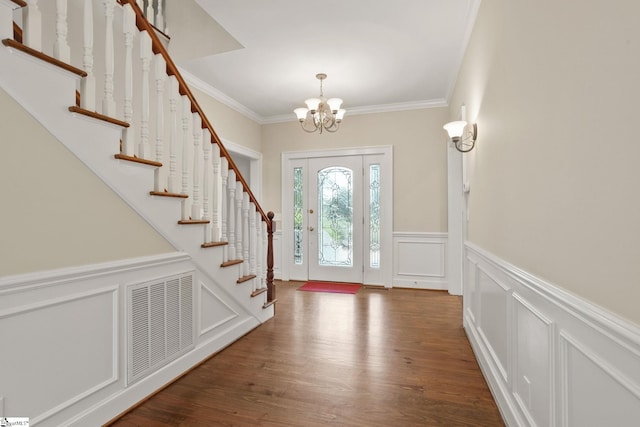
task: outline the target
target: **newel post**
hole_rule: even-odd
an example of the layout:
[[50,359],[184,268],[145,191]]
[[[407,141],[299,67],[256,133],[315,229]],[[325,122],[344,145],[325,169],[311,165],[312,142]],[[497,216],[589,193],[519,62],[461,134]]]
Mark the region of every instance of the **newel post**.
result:
[[267,273],[266,282],[267,288],[267,302],[275,301],[276,296],[275,293],[275,288],[273,283],[274,275],[274,270],[273,272],[274,264],[273,241],[273,236],[276,227],[273,219],[275,215],[272,211],[269,211],[267,215],[269,219],[267,226],[268,241],[267,246]]

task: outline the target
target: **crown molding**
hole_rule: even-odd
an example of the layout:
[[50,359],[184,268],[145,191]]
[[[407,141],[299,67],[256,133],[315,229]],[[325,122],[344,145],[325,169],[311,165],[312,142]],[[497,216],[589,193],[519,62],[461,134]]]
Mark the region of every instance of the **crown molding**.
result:
[[187,83],[191,86],[210,96],[230,108],[259,124],[264,124],[264,118],[219,90],[195,76],[188,71],[181,67],[178,67],[181,74]]
[[[179,67],[180,72],[187,83],[191,86],[197,89],[250,119],[261,125],[297,121],[293,113],[263,117],[253,111],[194,75],[187,71],[183,67]],[[347,110],[347,116],[352,115],[359,115],[377,113],[384,113],[431,108],[448,107],[447,99],[439,98],[437,99],[406,102],[389,104],[383,104],[351,108]]]
[[[384,113],[431,108],[448,107],[448,102],[444,99],[435,99],[431,100],[416,101],[401,103],[387,104],[383,104],[359,107],[351,108],[347,109],[345,117],[356,115],[360,115],[378,113]],[[270,116],[262,119],[262,124],[270,124],[297,121],[292,112],[291,114],[279,115]]]

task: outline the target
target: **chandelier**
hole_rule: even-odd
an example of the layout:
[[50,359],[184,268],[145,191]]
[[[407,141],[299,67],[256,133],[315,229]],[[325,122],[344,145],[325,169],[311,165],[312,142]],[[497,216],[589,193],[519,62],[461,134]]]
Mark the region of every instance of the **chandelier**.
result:
[[327,78],[327,74],[320,73],[315,75],[320,82],[320,97],[307,99],[305,102],[307,108],[302,107],[294,110],[303,130],[309,133],[318,131],[321,133],[324,131],[333,132],[337,131],[342,120],[346,110],[340,108],[343,101],[339,98],[331,98],[327,100],[323,94],[323,80]]

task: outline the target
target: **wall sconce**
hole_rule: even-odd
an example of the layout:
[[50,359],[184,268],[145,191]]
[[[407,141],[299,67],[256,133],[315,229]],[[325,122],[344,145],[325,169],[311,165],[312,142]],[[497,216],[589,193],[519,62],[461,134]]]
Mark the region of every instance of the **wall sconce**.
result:
[[473,122],[472,127],[473,128],[465,132],[468,124],[466,121],[456,121],[447,123],[442,128],[446,130],[450,139],[454,144],[455,148],[459,151],[463,153],[469,152],[474,148],[477,137],[477,124]]

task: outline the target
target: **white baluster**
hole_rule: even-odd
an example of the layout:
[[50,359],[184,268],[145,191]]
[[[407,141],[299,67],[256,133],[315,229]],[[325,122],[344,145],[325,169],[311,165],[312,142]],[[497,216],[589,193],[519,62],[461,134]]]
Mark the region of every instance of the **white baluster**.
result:
[[254,281],[254,291],[260,287],[264,263],[263,258],[267,256],[262,254],[262,241],[261,237],[262,227],[262,217],[260,212],[256,211],[254,215],[255,217],[255,229],[254,242],[252,246],[256,247],[255,248],[256,266],[256,273],[255,273],[257,277]]
[[[254,276],[257,274],[256,271],[256,225],[255,204],[252,202],[250,202],[248,211],[249,221],[249,239],[248,243],[249,251],[248,274]],[[255,289],[255,280],[254,282],[254,291]],[[247,197],[248,200],[248,194]]]
[[212,154],[212,173],[211,182],[212,188],[211,211],[211,241],[216,242],[221,241],[220,234],[220,214],[219,210],[220,184],[220,165],[221,161],[220,156],[220,150],[218,144],[216,143],[211,144]]
[[151,159],[151,149],[149,141],[150,97],[150,65],[153,54],[152,49],[152,43],[151,38],[147,31],[140,32],[140,53],[142,77],[141,84],[141,107],[140,130],[140,139],[138,147],[138,157],[144,159]]
[[56,38],[53,49],[53,56],[58,59],[66,63],[70,63],[70,48],[67,41],[67,35],[68,31],[67,22],[67,0],[56,0]]
[[242,271],[243,269],[243,276],[249,275],[249,260],[249,244],[250,240],[249,231],[249,197],[247,192],[243,192],[242,203],[242,258],[244,261]]
[[164,32],[165,28],[164,27],[164,13],[162,5],[162,0],[158,0],[157,5],[155,20],[155,24],[157,28]]
[[153,0],[148,0],[145,15],[148,21],[152,24],[154,24],[154,15],[153,4]]
[[169,76],[169,99],[170,121],[170,149],[169,176],[168,180],[169,192],[174,193],[179,193],[179,183],[177,175],[177,154],[178,120],[178,113],[177,113],[179,94],[179,85],[176,76]]
[[193,192],[192,211],[191,215],[193,219],[202,219],[202,209],[200,189],[200,182],[202,178],[200,172],[201,150],[200,144],[202,136],[202,121],[200,115],[197,113],[193,113],[193,171],[192,175],[193,179]]
[[211,188],[212,180],[211,173],[212,165],[210,159],[211,150],[212,148],[210,131],[207,129],[203,129],[203,139],[202,143],[203,147],[203,219],[209,221],[205,228],[204,242],[210,242],[212,237],[211,228]]
[[136,0],[136,4],[137,4],[141,11],[144,11],[144,3],[143,5],[144,1],[142,0]]
[[42,17],[41,12],[38,6],[38,0],[26,0],[27,6],[23,11],[24,33],[23,41],[25,45],[38,51],[42,51]]
[[[166,62],[161,54],[155,54],[155,68],[156,96],[156,142],[155,146],[156,156],[156,161],[162,163],[164,162],[164,134],[165,130],[164,115],[164,96],[165,82],[167,77],[166,70]],[[164,189],[163,183],[161,178],[162,168],[156,168],[154,176],[154,185],[155,191],[160,192]]]
[[133,121],[133,42],[137,29],[135,21],[136,17],[135,13],[130,4],[126,4],[123,8],[123,30],[125,42],[124,81],[124,121],[130,124],[129,128],[124,129],[123,136],[123,144],[122,153],[132,157],[135,153],[135,146],[134,142],[135,134],[135,129]]
[[[221,233],[220,242],[229,242],[228,236],[227,219],[228,215],[227,206],[228,178],[228,160],[224,157],[220,159],[220,206],[221,228]],[[227,262],[229,260],[228,255],[228,245],[223,246],[223,262]]]
[[108,116],[115,116],[114,83],[114,35],[113,33],[115,0],[103,0],[103,4],[105,9],[105,17],[106,21],[105,28],[105,71],[104,94],[102,106],[102,113]]
[[0,4],[0,40],[9,39],[13,39],[14,35],[13,26],[14,19],[13,18],[13,8],[8,5]]
[[[182,143],[183,147],[182,154],[182,193],[185,194],[190,195],[189,181],[190,177],[189,170],[189,147],[191,142],[190,139],[189,126],[192,119],[191,107],[191,103],[189,99],[186,95],[182,95],[182,127],[183,133]],[[189,220],[189,211],[188,198],[182,200],[182,209],[181,216],[182,220]]]
[[236,235],[236,250],[235,259],[239,260],[243,259],[243,234],[242,211],[243,189],[241,182],[240,184],[239,180],[236,184],[236,193],[235,191],[236,201],[235,199],[236,207],[235,229]]
[[95,77],[93,71],[94,62],[93,53],[93,33],[94,29],[93,10],[93,0],[84,0],[83,5],[83,67],[87,74],[81,81],[81,107],[92,112],[96,110],[96,98]]
[[235,199],[234,194],[236,187],[236,176],[235,171],[229,169],[228,186],[228,200],[227,204],[228,210],[227,220],[228,224],[227,230],[228,234],[228,255],[230,261],[236,259],[236,238],[235,217],[236,219],[235,210]]

